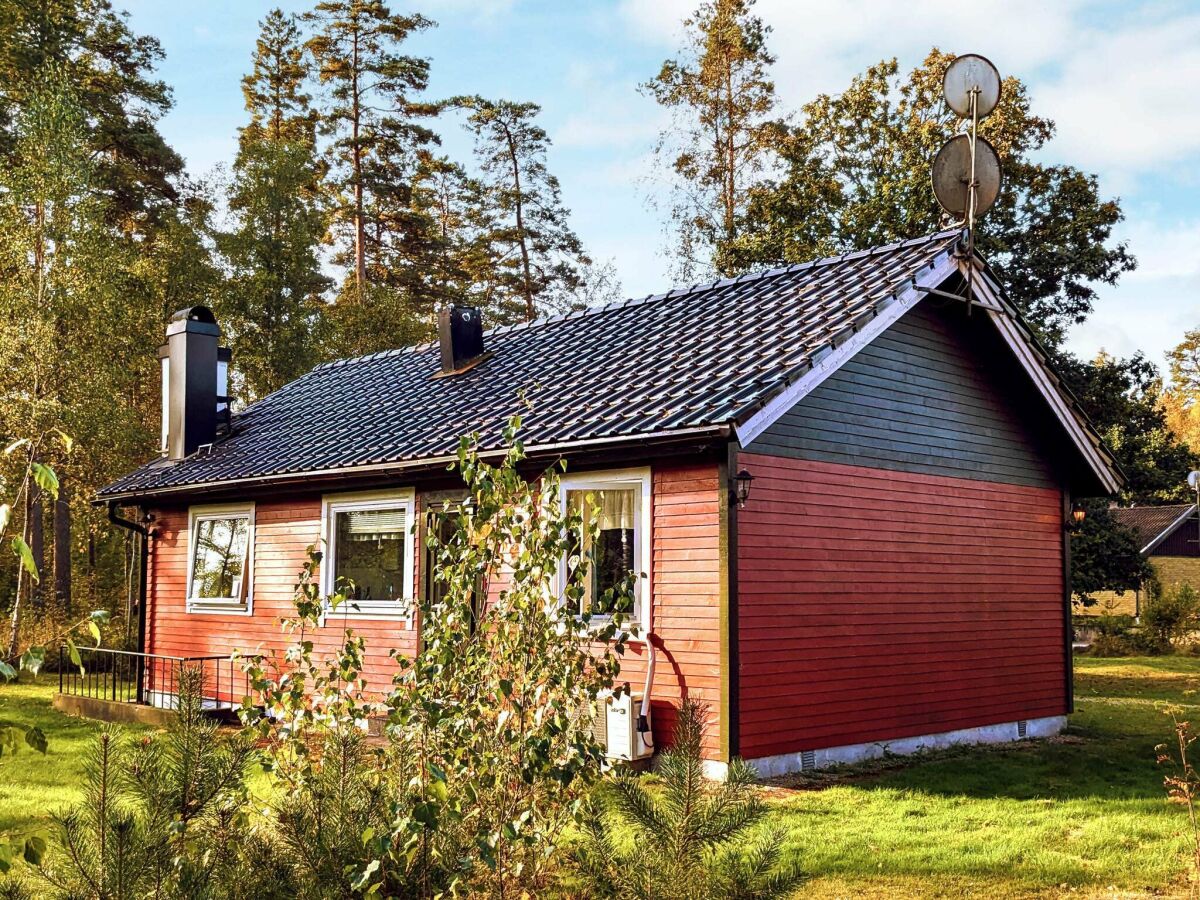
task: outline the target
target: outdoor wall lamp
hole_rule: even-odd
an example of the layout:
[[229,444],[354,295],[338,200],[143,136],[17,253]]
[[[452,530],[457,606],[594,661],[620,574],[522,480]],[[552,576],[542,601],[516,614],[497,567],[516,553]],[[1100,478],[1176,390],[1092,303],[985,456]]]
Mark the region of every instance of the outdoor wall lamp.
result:
[[1070,527],[1077,528],[1082,525],[1086,518],[1086,510],[1082,503],[1076,501],[1072,506],[1070,516],[1071,520]]
[[738,509],[744,508],[750,495],[751,486],[754,476],[745,469],[741,469],[734,478],[735,484],[734,494]]

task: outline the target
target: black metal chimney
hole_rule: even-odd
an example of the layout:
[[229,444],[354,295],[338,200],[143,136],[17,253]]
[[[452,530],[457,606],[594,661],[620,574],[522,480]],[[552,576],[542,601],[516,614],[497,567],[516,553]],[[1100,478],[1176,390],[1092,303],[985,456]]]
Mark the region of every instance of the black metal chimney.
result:
[[203,445],[212,444],[216,437],[218,414],[218,367],[220,331],[211,310],[201,305],[179,310],[171,316],[167,329],[167,343],[159,352],[163,361],[164,451],[168,459],[177,460],[188,457]]
[[484,353],[482,321],[478,308],[454,305],[442,308],[439,313],[439,336],[441,355],[441,372],[447,374],[460,370]]

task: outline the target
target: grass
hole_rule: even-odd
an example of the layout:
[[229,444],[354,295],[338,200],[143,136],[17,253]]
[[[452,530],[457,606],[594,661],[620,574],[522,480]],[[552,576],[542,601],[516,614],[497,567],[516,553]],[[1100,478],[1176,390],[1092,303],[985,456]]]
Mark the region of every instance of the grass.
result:
[[[98,722],[64,715],[52,707],[51,700],[57,685],[57,676],[43,675],[34,681],[23,675],[21,682],[0,686],[0,720],[7,720],[40,727],[49,739],[45,756],[23,745],[15,755],[0,756],[0,837],[23,837],[48,826],[51,812],[65,808],[79,798],[84,752],[100,726]],[[144,730],[128,725],[129,731]]]
[[811,876],[804,897],[948,897],[1153,896],[1186,894],[1186,821],[1183,809],[1166,803],[1162,769],[1156,763],[1155,746],[1171,737],[1170,724],[1159,708],[1159,701],[1197,702],[1188,692],[1200,689],[1200,659],[1183,658],[1078,660],[1076,672],[1076,711],[1065,734],[1059,738],[1018,744],[947,751],[920,758],[848,769],[835,774],[788,781],[784,787],[770,787],[773,825],[787,829],[791,857]]
[[[1200,659],[1184,658],[1079,660],[1076,675],[1077,710],[1065,735],[1052,740],[948,751],[774,783],[764,788],[771,807],[770,824],[787,832],[787,852],[811,877],[798,896],[822,898],[986,897],[990,898],[1175,896],[1186,893],[1186,821],[1182,809],[1167,804],[1154,748],[1170,736],[1169,722],[1157,707],[1163,699],[1200,707],[1190,691],[1200,691]],[[0,759],[0,836],[21,836],[45,827],[49,813],[78,798],[83,749],[99,725],[65,716],[50,707],[54,679],[43,680],[0,687],[0,717],[39,724],[51,741],[45,757],[29,749]]]

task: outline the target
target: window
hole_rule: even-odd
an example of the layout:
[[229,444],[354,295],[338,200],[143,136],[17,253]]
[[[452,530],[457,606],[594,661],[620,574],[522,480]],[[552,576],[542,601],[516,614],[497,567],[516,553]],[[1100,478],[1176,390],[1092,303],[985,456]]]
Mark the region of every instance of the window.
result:
[[413,546],[412,525],[414,513],[414,499],[411,491],[339,496],[326,498],[323,525],[325,559],[322,565],[323,591],[328,596],[338,591],[346,591],[349,604],[338,613],[376,618],[407,618],[411,608],[413,572]]
[[233,506],[193,507],[189,514],[189,559],[187,608],[193,612],[250,612],[250,587],[253,540],[253,505],[237,505]]
[[588,520],[594,517],[598,529],[594,538],[581,533],[579,552],[589,560],[589,573],[578,613],[604,617],[614,613],[612,593],[632,573],[637,579],[632,617],[637,622],[650,595],[648,579],[640,576],[648,573],[650,554],[650,471],[641,469],[565,477],[562,486],[564,504]]

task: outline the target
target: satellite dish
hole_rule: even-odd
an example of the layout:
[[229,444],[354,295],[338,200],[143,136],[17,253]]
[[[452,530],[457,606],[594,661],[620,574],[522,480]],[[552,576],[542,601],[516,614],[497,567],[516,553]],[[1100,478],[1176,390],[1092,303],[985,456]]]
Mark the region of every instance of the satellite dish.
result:
[[[967,54],[954,59],[946,70],[943,81],[944,96],[951,109],[961,117],[971,119],[973,111],[976,119],[982,119],[991,113],[998,104],[1001,94],[1001,81],[997,68],[986,58],[976,54]],[[972,93],[977,97],[974,111],[971,106]]]
[[[932,166],[932,184],[937,201],[951,216],[965,220],[969,213],[972,166],[971,137],[960,133],[947,142],[938,153]],[[989,142],[982,138],[975,138],[974,176],[976,185],[975,217],[981,215],[995,203],[1002,187],[1002,177],[999,157]]]
[[1187,477],[1187,484],[1194,490],[1200,490],[1200,471],[1190,471]]

